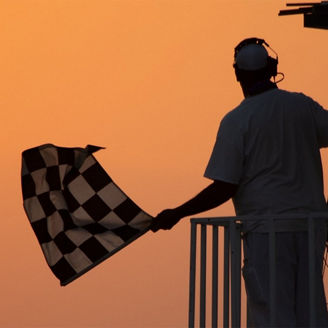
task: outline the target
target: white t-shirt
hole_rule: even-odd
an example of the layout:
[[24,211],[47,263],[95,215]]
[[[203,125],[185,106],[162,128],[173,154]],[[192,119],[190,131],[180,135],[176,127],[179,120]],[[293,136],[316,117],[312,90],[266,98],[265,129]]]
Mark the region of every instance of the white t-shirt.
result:
[[205,177],[215,180],[219,180],[239,185],[237,192],[233,199],[236,215],[252,215],[327,211],[323,190],[323,180],[321,158],[319,148],[328,146],[328,112],[310,98],[301,93],[294,93],[278,89],[272,89],[260,94],[244,99],[240,105],[226,115],[221,122],[216,141],[212,154],[205,172]]

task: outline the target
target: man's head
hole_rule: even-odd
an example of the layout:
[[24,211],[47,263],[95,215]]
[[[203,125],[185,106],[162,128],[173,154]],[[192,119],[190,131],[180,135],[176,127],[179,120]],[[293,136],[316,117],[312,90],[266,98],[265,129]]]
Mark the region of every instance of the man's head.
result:
[[237,45],[235,49],[234,58],[234,62],[233,66],[235,70],[237,80],[243,85],[247,87],[259,82],[264,81],[269,81],[271,77],[277,75],[277,68],[278,58],[273,58],[269,56],[267,51],[263,44],[264,44],[271,49],[267,43],[262,39],[253,38],[249,38],[244,40]]

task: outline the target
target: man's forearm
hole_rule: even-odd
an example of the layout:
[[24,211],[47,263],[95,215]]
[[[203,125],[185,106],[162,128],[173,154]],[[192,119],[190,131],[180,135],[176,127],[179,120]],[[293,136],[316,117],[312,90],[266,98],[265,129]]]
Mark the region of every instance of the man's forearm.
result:
[[174,209],[178,217],[182,218],[188,216],[200,213],[214,208],[222,204],[231,198],[235,193],[237,189],[237,185],[232,184],[220,181],[215,181],[193,198],[188,201],[180,206]]

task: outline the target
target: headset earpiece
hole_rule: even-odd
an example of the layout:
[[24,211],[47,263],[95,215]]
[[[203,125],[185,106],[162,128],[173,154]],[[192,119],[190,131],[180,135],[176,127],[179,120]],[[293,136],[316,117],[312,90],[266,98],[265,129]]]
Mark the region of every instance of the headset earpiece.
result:
[[278,62],[278,58],[279,57],[275,58],[268,56],[268,65],[267,63],[268,73],[271,74],[269,75],[273,77],[277,76],[277,68]]

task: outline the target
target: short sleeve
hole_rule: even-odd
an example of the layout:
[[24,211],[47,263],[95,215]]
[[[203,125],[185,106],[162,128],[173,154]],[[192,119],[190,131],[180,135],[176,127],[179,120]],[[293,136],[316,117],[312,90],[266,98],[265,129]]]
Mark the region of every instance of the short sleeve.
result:
[[311,98],[311,107],[313,115],[315,122],[317,133],[318,143],[320,148],[327,147],[328,147],[328,111],[323,108],[323,107],[313,100]]
[[218,180],[234,184],[239,184],[243,171],[243,138],[240,129],[226,116],[221,122],[214,147],[204,175],[206,177],[213,180]]

